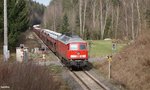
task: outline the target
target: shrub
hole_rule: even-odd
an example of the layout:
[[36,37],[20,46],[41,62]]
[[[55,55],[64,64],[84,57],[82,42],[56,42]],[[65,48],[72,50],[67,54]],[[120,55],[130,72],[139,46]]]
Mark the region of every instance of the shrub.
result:
[[48,68],[44,66],[40,66],[32,63],[3,63],[1,64],[0,65],[0,86],[9,86],[11,90],[56,90],[60,89],[60,84],[61,84],[60,82],[53,79],[53,75],[49,72]]

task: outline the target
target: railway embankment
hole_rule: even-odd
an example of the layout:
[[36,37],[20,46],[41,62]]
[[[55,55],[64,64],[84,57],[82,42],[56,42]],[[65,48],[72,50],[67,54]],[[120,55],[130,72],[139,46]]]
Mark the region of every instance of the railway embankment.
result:
[[[119,85],[120,89],[135,90],[149,90],[150,88],[150,57],[149,53],[150,49],[150,33],[148,30],[146,33],[142,33],[137,39],[119,53],[117,55],[113,56],[111,64],[111,80],[113,80],[113,83],[117,85]],[[107,79],[108,73],[108,62],[106,59],[105,61],[97,63],[96,65],[96,69],[100,71],[99,72],[103,73],[103,76],[106,76]]]
[[[0,88],[8,88],[14,90],[20,89],[21,87],[21,90],[41,90],[39,89],[48,90],[61,90],[59,89],[68,90],[69,88],[61,76],[62,72],[62,65],[61,67],[56,57],[54,57],[52,52],[49,50],[48,49],[45,53],[45,59],[43,59],[43,52],[39,50],[38,50],[35,52],[34,48],[39,48],[41,47],[41,43],[37,39],[31,31],[27,31],[21,35],[19,43],[21,44],[25,44],[23,45],[28,48],[29,52],[29,58],[28,62],[18,63],[16,61],[16,57],[15,50],[13,53],[11,50],[11,56],[8,63],[5,64],[1,63],[0,64],[0,84]],[[3,62],[2,59],[1,61]]]

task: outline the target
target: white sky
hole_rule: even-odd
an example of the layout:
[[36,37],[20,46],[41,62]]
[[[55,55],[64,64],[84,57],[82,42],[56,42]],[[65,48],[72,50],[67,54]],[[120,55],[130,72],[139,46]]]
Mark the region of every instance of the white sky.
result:
[[45,5],[46,6],[48,6],[50,1],[52,0],[32,0],[38,2]]

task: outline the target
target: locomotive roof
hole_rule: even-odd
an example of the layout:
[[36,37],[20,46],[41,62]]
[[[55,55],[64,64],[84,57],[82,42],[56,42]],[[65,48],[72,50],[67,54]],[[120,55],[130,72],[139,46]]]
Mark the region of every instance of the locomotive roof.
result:
[[69,36],[63,35],[59,37],[58,40],[66,44],[76,42],[86,42],[78,36],[77,35]]
[[43,31],[51,37],[55,39],[58,39],[59,36],[61,36],[61,33],[58,33],[54,31],[52,31],[48,29],[43,29]]

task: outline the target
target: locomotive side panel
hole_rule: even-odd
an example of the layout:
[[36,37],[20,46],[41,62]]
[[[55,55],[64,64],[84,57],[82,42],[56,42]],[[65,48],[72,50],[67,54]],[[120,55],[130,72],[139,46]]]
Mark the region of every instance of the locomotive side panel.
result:
[[47,39],[47,44],[48,48],[50,48],[55,54],[56,50],[56,40],[48,36]]
[[66,55],[67,56],[68,49],[68,45],[63,43],[59,41],[57,41],[56,46],[57,54],[58,52],[59,56],[65,58],[63,59],[67,59]]

